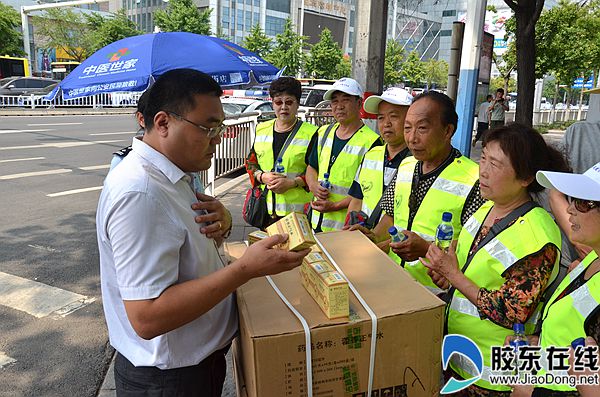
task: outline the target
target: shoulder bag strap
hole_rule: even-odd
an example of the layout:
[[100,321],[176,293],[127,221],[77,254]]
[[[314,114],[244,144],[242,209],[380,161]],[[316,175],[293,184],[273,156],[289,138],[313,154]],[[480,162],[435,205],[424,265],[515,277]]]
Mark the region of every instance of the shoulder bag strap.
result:
[[[528,201],[515,209],[492,227],[484,239],[480,241],[478,245],[468,257],[461,270],[463,274],[464,274],[476,253],[490,241],[504,230],[517,219],[533,209],[539,206],[538,204],[532,201]],[[455,292],[456,288],[454,287],[450,287],[444,299],[448,304],[446,311],[449,309],[449,305]],[[447,332],[447,319],[445,322],[445,328]],[[448,317],[446,312],[446,314],[446,320]]]

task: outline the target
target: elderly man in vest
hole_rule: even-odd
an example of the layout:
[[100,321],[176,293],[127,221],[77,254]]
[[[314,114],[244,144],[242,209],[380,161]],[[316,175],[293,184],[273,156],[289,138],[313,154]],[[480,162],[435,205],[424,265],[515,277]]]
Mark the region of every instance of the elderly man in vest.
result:
[[395,176],[400,164],[410,153],[404,140],[404,123],[407,111],[413,100],[412,95],[402,88],[393,87],[386,90],[381,96],[373,95],[366,99],[363,107],[366,112],[377,115],[377,122],[379,131],[385,143],[384,145],[375,147],[367,152],[348,194],[352,197],[348,210],[347,223],[351,218],[352,211],[360,211],[369,218],[365,222],[367,227],[372,227],[376,225],[381,217],[382,211],[379,203],[385,190]]
[[[335,82],[332,88],[325,93],[324,99],[331,101],[331,109],[336,122],[327,126],[322,126],[317,132],[306,173],[306,182],[315,199],[311,203],[312,208],[310,218],[313,229],[317,232],[339,230],[343,228],[348,206],[351,200],[348,193],[360,164],[366,152],[371,148],[381,144],[381,138],[361,121],[360,114],[363,92],[359,83],[350,78],[343,78]],[[329,188],[321,186],[320,181],[326,179],[324,174],[328,174]]]
[[362,228],[360,229],[378,244],[389,239],[388,229],[394,224],[407,238],[399,243],[391,243],[389,255],[418,281],[435,293],[442,292],[431,279],[440,276],[428,270],[418,261],[418,257],[424,257],[430,244],[435,241],[435,232],[444,212],[451,212],[455,239],[465,222],[484,202],[479,193],[478,165],[463,155],[451,145],[451,139],[456,129],[458,118],[453,102],[447,95],[434,91],[429,91],[415,97],[406,115],[404,126],[404,134],[405,140],[413,156],[403,160],[399,167],[395,180],[390,183],[381,200],[381,206],[384,212],[381,220],[372,231]]

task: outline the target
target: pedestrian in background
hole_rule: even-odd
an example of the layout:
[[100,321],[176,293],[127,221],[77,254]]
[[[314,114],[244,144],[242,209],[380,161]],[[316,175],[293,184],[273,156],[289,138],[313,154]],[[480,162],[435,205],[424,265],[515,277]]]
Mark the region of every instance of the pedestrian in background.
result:
[[488,108],[490,125],[489,124],[489,128],[492,129],[503,126],[505,123],[505,112],[509,110],[509,107],[504,97],[504,89],[500,88],[496,92],[495,96]]
[[486,101],[481,103],[478,111],[477,122],[478,122],[476,135],[472,142],[472,147],[475,147],[477,141],[481,139],[482,135],[489,127],[488,109],[493,98],[493,95],[487,95]]

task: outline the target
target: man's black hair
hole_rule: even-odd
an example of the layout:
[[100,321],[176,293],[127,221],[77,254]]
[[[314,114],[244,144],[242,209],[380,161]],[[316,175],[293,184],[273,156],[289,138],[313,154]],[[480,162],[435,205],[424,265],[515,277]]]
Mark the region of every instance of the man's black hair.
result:
[[441,120],[444,125],[454,125],[454,132],[456,132],[458,120],[458,115],[455,109],[455,105],[452,99],[448,96],[444,94],[437,91],[430,90],[422,93],[418,95],[413,99],[413,104],[417,101],[422,99],[427,98],[437,103],[440,107],[442,111],[441,114]]
[[192,69],[174,69],[165,73],[158,78],[152,87],[146,106],[143,112],[146,131],[153,129],[153,120],[156,114],[160,111],[171,111],[181,115],[184,115],[196,106],[196,95],[208,95],[219,97],[223,94],[221,87],[212,77],[205,73]]

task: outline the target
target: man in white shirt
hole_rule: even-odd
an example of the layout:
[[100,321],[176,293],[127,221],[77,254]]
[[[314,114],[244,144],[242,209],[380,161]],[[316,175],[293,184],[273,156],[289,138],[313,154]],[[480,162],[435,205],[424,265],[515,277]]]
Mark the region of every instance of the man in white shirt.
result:
[[490,104],[493,98],[493,95],[487,95],[486,101],[481,103],[479,107],[477,119],[478,123],[476,136],[472,142],[472,147],[475,147],[477,141],[481,139],[482,134],[489,128],[489,123],[488,112]]
[[[296,253],[272,249],[275,245],[284,241],[288,236],[277,235],[252,245],[240,259],[227,266],[220,259],[215,241],[199,231],[194,208],[214,206],[214,202],[199,202],[193,189],[191,174],[209,168],[216,145],[220,143],[224,116],[220,100],[221,88],[209,75],[190,69],[176,69],[163,74],[154,85],[144,113],[146,132],[142,139],[134,139],[131,153],[107,176],[99,202],[96,221],[100,256],[102,296],[111,345],[116,349],[115,376],[117,396],[220,396],[225,375],[225,354],[238,328],[236,304],[232,292],[251,278],[285,271],[298,266],[309,250]],[[204,231],[215,231],[223,227],[220,221],[203,227]],[[209,209],[202,217],[208,222],[219,216]]]

